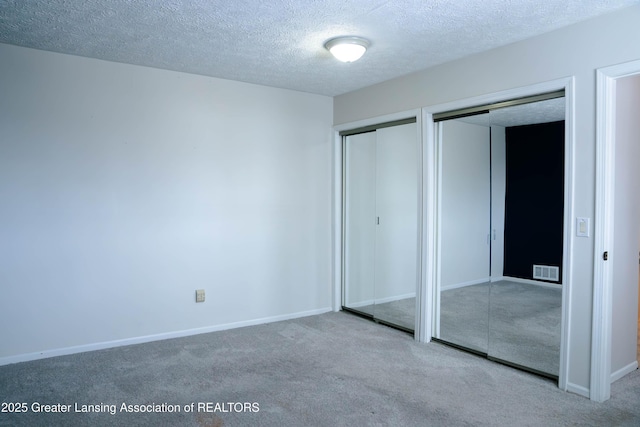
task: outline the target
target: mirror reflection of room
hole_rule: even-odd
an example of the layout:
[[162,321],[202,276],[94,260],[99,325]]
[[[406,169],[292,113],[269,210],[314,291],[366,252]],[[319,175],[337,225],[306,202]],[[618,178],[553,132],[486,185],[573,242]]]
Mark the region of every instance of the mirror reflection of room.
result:
[[509,364],[555,378],[559,374],[564,229],[564,97],[557,98],[488,110],[482,113],[439,121],[439,191],[438,246],[440,255],[434,336],[443,341]]
[[417,126],[414,119],[411,123],[402,123],[343,136],[344,216],[344,249],[343,308],[412,333],[415,327],[418,238],[418,153]]

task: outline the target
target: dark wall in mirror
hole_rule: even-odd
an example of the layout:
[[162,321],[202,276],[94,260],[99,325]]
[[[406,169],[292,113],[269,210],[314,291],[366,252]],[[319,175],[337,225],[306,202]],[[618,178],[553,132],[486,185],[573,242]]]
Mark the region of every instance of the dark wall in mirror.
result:
[[[562,277],[563,239],[564,173],[564,121],[510,127],[506,127],[506,182],[505,213],[504,276],[533,279],[533,265],[554,266],[559,267],[558,279]],[[561,280],[552,282],[560,284]]]

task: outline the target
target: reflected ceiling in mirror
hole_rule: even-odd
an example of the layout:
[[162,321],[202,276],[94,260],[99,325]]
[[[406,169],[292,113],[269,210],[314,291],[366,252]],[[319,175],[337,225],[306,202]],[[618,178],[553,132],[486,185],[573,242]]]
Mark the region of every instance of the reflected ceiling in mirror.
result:
[[529,103],[510,107],[495,109],[488,113],[480,114],[457,119],[463,122],[486,126],[494,125],[506,127],[543,123],[565,120],[565,97]]

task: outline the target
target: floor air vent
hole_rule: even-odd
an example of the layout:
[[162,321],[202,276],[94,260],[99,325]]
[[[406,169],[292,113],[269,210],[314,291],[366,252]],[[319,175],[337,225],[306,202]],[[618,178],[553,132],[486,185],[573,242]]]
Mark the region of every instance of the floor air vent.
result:
[[533,278],[536,279],[551,281],[559,281],[559,267],[552,266],[534,265],[533,268]]

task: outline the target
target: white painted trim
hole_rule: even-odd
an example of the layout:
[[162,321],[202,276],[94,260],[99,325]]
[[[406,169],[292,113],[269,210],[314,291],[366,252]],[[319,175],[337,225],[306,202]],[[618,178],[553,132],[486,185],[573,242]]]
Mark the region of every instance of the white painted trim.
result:
[[366,300],[358,302],[354,302],[350,303],[345,307],[349,308],[358,308],[373,305],[377,302],[376,301],[372,299],[370,300]]
[[596,198],[594,229],[594,271],[591,360],[591,387],[590,400],[602,402],[610,399],[611,367],[612,288],[613,277],[611,258],[606,263],[602,257],[603,252],[613,249],[614,225],[614,205],[615,139],[615,83],[618,78],[622,78],[640,73],[640,60],[625,63],[598,69],[596,76]]
[[[420,108],[342,124],[334,126],[333,161],[333,243],[333,297],[333,311],[339,311],[342,306],[342,259],[343,221],[342,212],[343,208],[342,157],[342,137],[338,134],[342,131],[388,122],[412,118],[416,118],[417,136],[417,143],[422,144],[422,117]],[[422,206],[422,194],[419,190],[418,197],[418,230],[421,230]],[[421,295],[423,279],[419,273],[416,282],[416,295]],[[418,321],[422,322],[422,308],[416,312]],[[417,328],[414,335],[418,340],[422,331]],[[418,251],[418,260],[422,261],[422,247]],[[418,273],[423,271],[421,261],[417,268]],[[419,304],[423,297],[419,297],[415,303]],[[422,246],[422,241],[418,238],[418,244]],[[424,170],[422,166],[418,170]]]
[[[574,179],[575,132],[574,107],[575,101],[574,76],[522,87],[426,107],[423,114],[434,114],[469,107],[488,104],[564,89],[565,93],[565,198],[563,248],[563,287],[562,320],[559,376],[558,387],[568,391],[569,355],[571,299],[573,256],[573,237],[574,223],[572,219],[574,214]],[[426,133],[427,145],[434,145],[435,133]],[[436,168],[438,163],[435,161],[423,167],[427,168]],[[436,300],[431,308],[434,312],[438,309]],[[432,115],[430,121],[433,127]],[[573,389],[577,390],[576,386],[572,385]]]
[[565,391],[579,395],[584,397],[589,398],[590,394],[590,392],[588,388],[578,385],[571,383],[567,383],[566,388],[565,386]]
[[436,317],[433,307],[439,307],[439,293],[436,289],[436,261],[437,255],[436,240],[436,195],[435,186],[437,181],[435,164],[437,156],[434,135],[435,130],[432,115],[423,109],[421,113],[421,122],[422,132],[421,136],[422,154],[422,213],[421,220],[422,224],[421,233],[422,258],[421,262],[420,299],[419,320],[421,327],[416,335],[419,342],[430,342],[435,331],[439,331],[439,316]]
[[434,258],[435,273],[434,294],[433,317],[434,329],[433,336],[440,339],[440,325],[441,302],[442,262],[442,233],[440,233],[442,213],[442,151],[441,142],[443,138],[443,127],[433,122],[433,113],[430,114],[433,131],[430,135],[435,139],[432,143],[434,156],[430,166],[434,171],[435,181],[433,187],[435,190],[434,201],[435,199],[435,206],[433,210],[434,218],[433,222],[434,226],[435,245]]
[[574,232],[575,223],[574,219],[575,146],[576,146],[575,133],[575,78],[571,77],[564,80],[565,100],[565,153],[564,208],[563,259],[561,328],[560,358],[558,387],[566,391],[569,383],[570,338],[571,328],[572,283]]
[[490,278],[481,278],[483,279],[479,279],[450,285],[442,286],[441,289],[442,291],[446,291],[461,288],[472,286],[480,284],[485,284],[491,282]]
[[430,323],[425,315],[426,305],[424,301],[425,297],[424,276],[425,271],[423,261],[424,257],[425,247],[423,243],[425,206],[424,197],[425,184],[424,177],[424,156],[423,119],[421,110],[414,110],[416,119],[417,167],[418,211],[418,218],[416,242],[417,247],[416,254],[416,279],[414,329],[414,338],[419,342],[425,342],[425,337],[426,329],[431,327]]
[[555,289],[560,290],[562,289],[562,285],[554,283],[544,282],[530,279],[526,279],[507,276],[502,276],[498,277],[486,278],[444,286],[441,287],[441,290],[444,291],[482,284],[491,282],[492,283],[496,283],[500,281],[506,281],[525,284],[542,287]]
[[375,304],[383,304],[385,303],[397,301],[410,298],[415,298],[417,293],[414,292],[401,295],[384,298],[377,299],[375,300]]
[[334,131],[334,140],[332,146],[332,172],[333,176],[332,197],[332,268],[332,310],[338,312],[341,308],[342,292],[342,271],[341,267],[342,263],[342,209],[343,211],[342,182],[342,149],[341,138],[338,131]]
[[333,311],[331,307],[275,316],[225,324],[185,330],[117,340],[96,343],[62,348],[18,355],[0,358],[0,366],[5,365],[48,358],[92,351],[150,342],[184,337],[238,328],[282,321],[322,314]]
[[612,121],[614,117],[614,107],[615,81],[607,77],[602,71],[598,69],[597,74],[596,129],[596,194],[594,232],[594,273],[592,323],[592,336],[590,381],[591,385],[590,399],[595,401],[602,402],[610,399],[611,347],[611,336],[609,332],[612,318],[608,308],[611,304],[612,298],[612,292],[610,286],[612,282],[612,275],[611,262],[603,262],[602,255],[608,248],[612,248],[613,226],[613,177],[607,173],[614,170],[613,131],[615,127]]
[[353,303],[349,303],[348,308],[356,308],[371,305],[377,304],[377,305],[416,297],[416,293],[408,293],[406,294],[389,297],[377,299],[372,299]]
[[526,279],[507,276],[504,276],[497,279],[492,277],[491,282],[503,281],[507,281],[526,284],[543,287],[561,290],[563,285],[554,283],[546,282],[530,279]]
[[623,377],[628,374],[638,369],[638,363],[639,362],[635,361],[626,366],[611,374],[610,378],[610,382],[612,383]]

